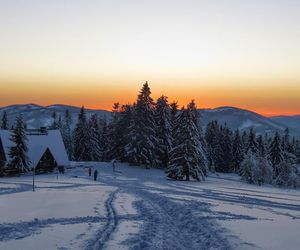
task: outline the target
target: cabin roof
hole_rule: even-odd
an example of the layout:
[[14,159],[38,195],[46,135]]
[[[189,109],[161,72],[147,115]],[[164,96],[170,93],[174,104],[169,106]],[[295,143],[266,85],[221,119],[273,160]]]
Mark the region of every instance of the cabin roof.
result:
[[[28,155],[30,162],[29,166],[35,167],[48,147],[58,165],[66,166],[69,165],[69,161],[60,131],[58,130],[50,130],[45,133],[32,133],[32,131],[26,131],[27,137]],[[4,151],[7,162],[10,160],[9,153],[9,149],[13,146],[13,142],[10,139],[12,131],[6,130],[0,130],[0,136]]]

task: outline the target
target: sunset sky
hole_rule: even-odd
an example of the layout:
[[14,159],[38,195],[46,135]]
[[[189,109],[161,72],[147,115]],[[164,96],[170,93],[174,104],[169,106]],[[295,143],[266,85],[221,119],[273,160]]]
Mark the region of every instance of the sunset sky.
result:
[[300,114],[300,0],[294,0],[206,0],[67,0],[1,0],[0,5],[0,106],[18,103],[35,103],[45,105],[56,103],[79,105],[85,104],[85,107],[110,109],[114,101],[125,103],[134,101],[138,91],[146,80],[150,83],[154,99],[163,94],[169,96],[169,101],[178,100],[180,104],[185,104],[191,99],[195,99],[199,108],[223,106],[234,106],[253,110],[265,115],[290,114]]

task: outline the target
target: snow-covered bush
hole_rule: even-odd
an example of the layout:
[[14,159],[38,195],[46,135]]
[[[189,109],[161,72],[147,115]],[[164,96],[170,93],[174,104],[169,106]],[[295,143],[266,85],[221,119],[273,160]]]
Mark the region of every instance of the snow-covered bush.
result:
[[288,162],[280,162],[282,163],[278,164],[277,168],[279,172],[277,177],[275,180],[275,184],[282,187],[287,187],[296,188],[300,186],[300,174],[299,169],[295,166]]
[[264,158],[256,155],[249,151],[244,160],[241,164],[240,174],[242,177],[242,179],[250,183],[255,183],[253,184],[261,185],[267,183],[271,183],[272,179],[273,170],[272,169],[270,162]]

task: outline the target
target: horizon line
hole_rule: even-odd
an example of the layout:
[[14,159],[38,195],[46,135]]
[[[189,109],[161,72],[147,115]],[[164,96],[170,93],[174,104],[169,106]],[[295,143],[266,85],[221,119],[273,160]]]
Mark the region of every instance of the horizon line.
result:
[[[80,108],[83,106],[85,109],[97,111],[104,111],[111,112],[112,110],[113,109],[100,108],[102,107],[97,108],[82,104],[83,105],[67,104],[62,103],[44,104],[32,103],[28,102],[30,103],[17,103],[0,106],[0,109],[2,109],[14,106],[23,106],[30,105],[39,106],[45,108],[53,106],[68,106],[74,108]],[[287,117],[300,116],[300,113],[283,114],[269,113],[264,113],[258,112],[254,110],[249,109],[235,106],[225,105],[224,106],[208,107],[200,107],[202,108],[197,107],[198,110],[214,110],[224,108],[233,108],[242,110],[255,113],[262,116],[270,118],[272,117],[283,116]],[[132,103],[127,103],[130,104]]]

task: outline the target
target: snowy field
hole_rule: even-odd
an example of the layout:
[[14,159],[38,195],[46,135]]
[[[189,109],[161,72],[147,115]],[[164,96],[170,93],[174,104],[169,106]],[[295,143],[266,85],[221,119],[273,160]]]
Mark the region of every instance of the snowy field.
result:
[[117,164],[118,173],[113,173],[110,164],[98,163],[84,166],[94,165],[99,171],[99,178],[96,183],[87,176],[88,171],[79,165],[57,179],[55,174],[36,176],[36,192],[32,192],[32,179],[29,175],[18,178],[0,178],[0,249],[58,249],[62,250],[71,249],[250,249],[298,250],[300,245],[300,191],[279,189],[272,187],[259,187],[242,183],[236,175],[210,175],[204,183],[167,181],[163,172],[159,170],[149,170]]

